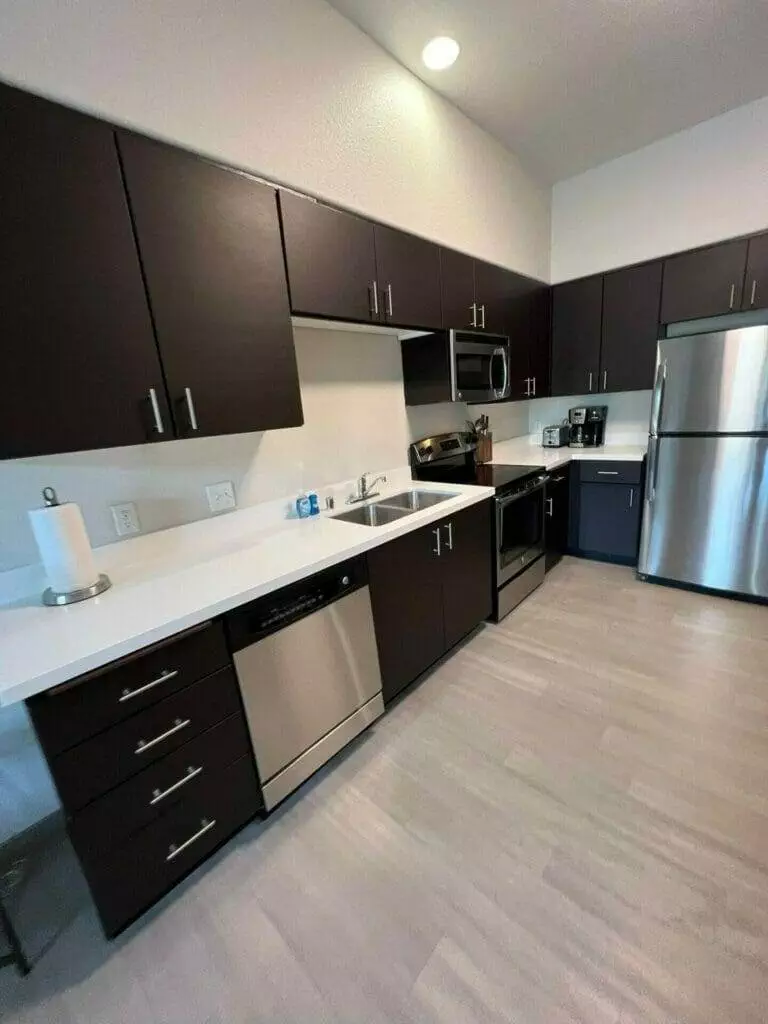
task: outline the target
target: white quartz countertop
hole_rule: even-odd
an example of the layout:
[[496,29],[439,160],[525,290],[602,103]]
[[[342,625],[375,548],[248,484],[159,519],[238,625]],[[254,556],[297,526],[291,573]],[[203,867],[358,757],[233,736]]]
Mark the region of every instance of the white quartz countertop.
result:
[[411,482],[401,478],[399,485],[386,487],[380,498],[411,487],[453,494],[450,499],[377,528],[339,521],[326,514],[303,520],[293,519],[266,526],[257,509],[246,509],[96,550],[99,569],[109,573],[114,586],[102,596],[76,605],[56,608],[42,607],[38,595],[0,608],[0,706],[12,704],[134,652],[313,573],[355,556],[494,495],[493,488]]
[[578,449],[568,447],[554,448],[544,448],[532,434],[505,441],[494,442],[492,464],[504,464],[539,465],[548,470],[555,469],[575,460],[641,461],[646,456],[647,444],[606,444],[598,448]]

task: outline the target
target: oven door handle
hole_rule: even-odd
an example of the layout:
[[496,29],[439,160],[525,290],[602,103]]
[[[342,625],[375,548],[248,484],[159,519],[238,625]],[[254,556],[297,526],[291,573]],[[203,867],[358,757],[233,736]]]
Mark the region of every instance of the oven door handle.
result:
[[537,485],[517,494],[504,498],[505,497],[496,498],[497,509],[501,510],[513,503],[521,499],[536,493],[544,489],[549,478],[548,476],[544,476]]

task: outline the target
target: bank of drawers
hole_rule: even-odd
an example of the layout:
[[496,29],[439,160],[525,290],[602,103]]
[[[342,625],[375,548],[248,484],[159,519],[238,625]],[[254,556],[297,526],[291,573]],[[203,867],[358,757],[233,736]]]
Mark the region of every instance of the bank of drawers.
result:
[[81,860],[107,935],[116,934],[262,807],[261,795],[237,683],[220,623],[211,623],[30,700],[27,704],[67,816],[70,835]]

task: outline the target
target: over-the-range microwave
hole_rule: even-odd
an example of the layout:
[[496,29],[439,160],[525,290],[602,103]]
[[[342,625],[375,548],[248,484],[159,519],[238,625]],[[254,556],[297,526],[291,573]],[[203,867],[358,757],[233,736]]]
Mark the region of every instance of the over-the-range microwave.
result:
[[477,403],[487,403],[505,400],[511,393],[510,370],[510,345],[508,337],[481,332],[458,330],[449,330],[407,339],[402,342],[403,368],[406,404],[415,405],[449,401]]

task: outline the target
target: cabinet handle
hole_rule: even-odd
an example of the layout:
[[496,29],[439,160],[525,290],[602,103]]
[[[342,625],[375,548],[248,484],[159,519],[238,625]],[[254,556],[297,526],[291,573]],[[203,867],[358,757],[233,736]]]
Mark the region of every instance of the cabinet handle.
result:
[[154,806],[174,792],[184,786],[197,776],[203,772],[202,766],[195,768],[190,767],[187,770],[186,774],[176,782],[163,791],[156,789],[153,792],[153,797],[150,801],[150,806]]
[[553,517],[553,498],[546,498],[547,511],[546,509],[546,515],[551,518]]
[[173,671],[164,670],[158,677],[144,685],[134,690],[124,689],[119,699],[120,703],[125,702],[134,698],[163,683],[174,678],[178,675],[178,670],[171,670]]
[[531,377],[532,383],[532,397],[536,397],[536,379],[534,376],[532,379]]
[[593,378],[593,373],[590,371],[588,375],[588,390],[590,394],[592,392]]
[[603,392],[607,391],[607,370],[603,370]]
[[527,397],[531,397],[531,378],[525,378],[526,385],[526,389],[525,396]]
[[733,309],[735,297],[735,283],[732,283],[730,287],[729,309]]
[[191,720],[176,719],[175,724],[168,730],[149,741],[140,740],[134,754],[139,755],[143,753],[177,733],[191,725]]
[[485,303],[480,306],[481,315],[481,319],[480,328],[485,330],[486,325],[485,316],[486,310]]
[[369,312],[372,317],[379,318],[379,313],[378,288],[377,282],[375,279],[369,287]]
[[558,476],[553,478],[552,482],[555,483],[561,482],[565,480],[566,476],[562,475],[564,476]]
[[210,830],[215,827],[217,823],[215,819],[212,820],[202,819],[201,824],[201,828],[193,835],[179,845],[170,845],[166,861],[171,861]]
[[390,282],[387,286],[386,291],[387,302],[386,307],[386,315],[391,318],[393,317],[393,307],[392,286]]
[[194,405],[191,389],[187,386],[184,391],[189,417],[190,426],[193,431],[198,431],[199,428]]
[[161,435],[165,432],[158,400],[156,390],[153,386],[149,390],[149,398],[153,415],[156,433]]
[[597,471],[597,475],[618,475],[618,471]]
[[753,279],[751,287],[751,292],[750,305],[754,306],[756,298],[757,279]]
[[453,551],[453,545],[452,522],[446,524],[445,529],[447,530],[448,534],[446,545],[447,550]]
[[630,488],[629,497],[629,507],[630,511],[633,507],[634,501],[634,488]]
[[440,528],[438,527],[432,531],[436,541],[436,546],[433,550],[433,554],[439,557],[441,554],[441,549]]
[[473,302],[470,307],[469,307],[472,313],[471,327],[476,328],[477,326],[477,304]]

